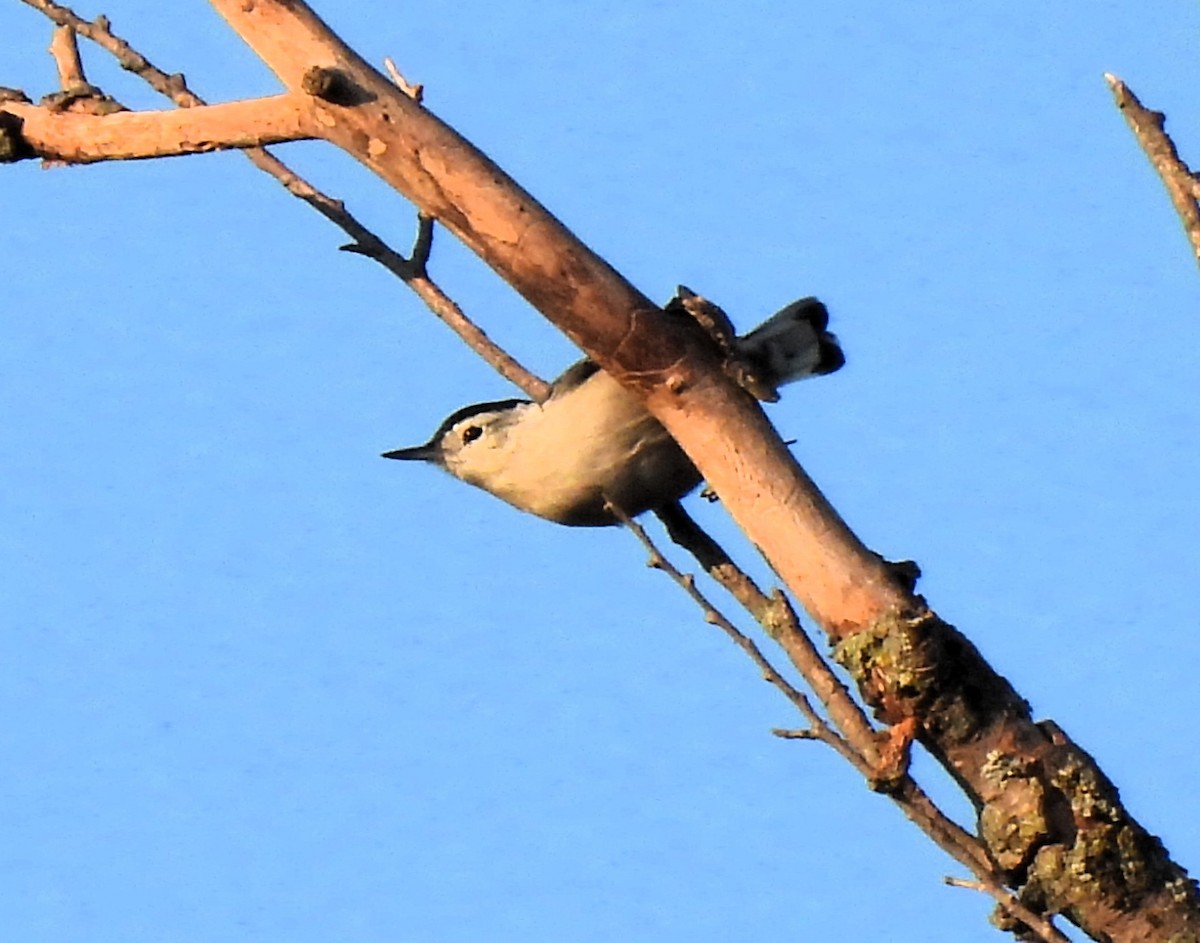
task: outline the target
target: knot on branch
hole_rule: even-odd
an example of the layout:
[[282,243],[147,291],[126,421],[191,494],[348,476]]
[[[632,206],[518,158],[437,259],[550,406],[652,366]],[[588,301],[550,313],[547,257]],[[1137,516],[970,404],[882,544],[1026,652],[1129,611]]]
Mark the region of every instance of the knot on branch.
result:
[[938,634],[927,624],[938,620],[930,613],[926,612],[910,619],[898,613],[884,616],[875,623],[839,640],[833,650],[833,659],[851,674],[866,699],[886,723],[894,724],[918,713],[937,696]]
[[926,608],[914,611],[887,613],[873,624],[840,639],[833,650],[834,659],[852,675],[864,697],[884,722],[895,724],[910,716],[920,716],[924,733],[947,747],[965,742],[1001,717],[1028,717],[1029,706],[1019,698],[1003,678],[986,669],[982,656],[969,640]]
[[[1172,906],[1185,905],[1189,910],[1197,906],[1197,883],[1169,859],[1160,841],[1131,819],[1120,802],[1116,788],[1095,765],[1093,760],[1050,721],[1039,724],[1048,739],[1032,759],[1004,769],[994,765],[989,774],[1002,780],[1001,792],[990,801],[984,811],[996,807],[995,814],[981,818],[980,834],[1002,867],[1021,856],[1014,880],[1022,885],[1019,899],[1035,910],[1055,910],[1069,915],[1118,908],[1112,919],[1146,908],[1162,913]],[[1197,939],[1195,933],[1170,939]]]
[[369,101],[372,97],[356,84],[341,70],[327,67],[315,66],[306,71],[301,82],[301,88],[306,93],[335,105],[346,106],[353,106]]
[[83,82],[61,91],[44,95],[39,104],[52,112],[61,113],[69,111],[100,116],[127,111],[128,109],[96,86]]
[[23,121],[19,116],[0,110],[0,163],[8,163],[31,158],[37,155],[27,142],[23,134]]
[[918,563],[912,560],[891,561],[881,556],[877,555],[891,578],[905,593],[910,595],[915,592],[917,583],[922,575],[922,571]]

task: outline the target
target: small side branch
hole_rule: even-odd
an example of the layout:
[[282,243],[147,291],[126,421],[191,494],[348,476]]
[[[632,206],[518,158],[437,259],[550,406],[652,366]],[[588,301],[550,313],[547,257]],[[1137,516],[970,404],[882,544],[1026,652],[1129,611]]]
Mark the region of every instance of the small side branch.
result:
[[410,83],[402,74],[394,62],[390,57],[385,57],[383,61],[389,77],[396,86],[418,104],[423,103],[424,93],[424,86],[419,83]]
[[76,31],[68,25],[59,25],[54,30],[48,51],[54,60],[59,77],[60,91],[45,96],[39,104],[52,112],[70,111],[77,114],[106,115],[127,111],[125,107],[93,85],[86,78],[78,46]]
[[1069,943],[1048,917],[1032,910],[1009,892],[979,840],[948,817],[908,773],[907,753],[918,725],[913,717],[877,734],[856,702],[830,668],[801,627],[793,606],[780,591],[767,597],[711,537],[677,504],[656,512],[674,541],[692,552],[701,565],[742,604],[780,645],[830,713],[832,725],[819,716],[805,695],[784,678],[753,641],[718,611],[696,587],[694,578],[677,570],[661,553],[643,528],[610,503],[613,514],[635,535],[649,553],[649,565],[668,574],[705,612],[706,621],[719,627],[751,658],[766,680],[783,693],[810,723],[800,730],[778,729],[771,732],[782,739],[817,740],[831,746],[864,776],[874,790],[887,794],[906,816],[936,844],[977,878],[975,886],[996,899],[1001,920],[1015,928],[1019,921],[1027,937],[1049,943]]
[[[427,266],[433,235],[433,220],[420,214],[417,234],[411,258],[406,258],[358,220],[341,201],[319,190],[263,147],[248,147],[242,152],[257,168],[275,178],[289,193],[305,202],[354,240],[342,249],[373,259],[405,282],[431,310],[490,365],[535,400],[542,401],[549,395],[550,385],[532,373],[487,336],[428,275]],[[61,30],[84,36],[111,54],[124,69],[133,73],[181,108],[196,109],[207,105],[205,100],[189,89],[183,75],[165,73],[113,31],[110,21],[102,15],[90,22],[53,0],[22,0],[55,22]],[[0,162],[6,159],[6,139],[13,156],[32,156],[22,141],[4,122],[0,113]],[[422,85],[409,83],[387,59],[389,76],[407,95],[419,104],[423,95]]]
[[740,648],[745,652],[759,669],[764,679],[778,689],[800,712],[810,725],[803,738],[818,740],[829,745],[860,771],[867,772],[870,766],[816,711],[807,697],[786,679],[770,662],[758,647],[756,643],[742,632],[709,601],[697,588],[693,577],[680,571],[663,556],[644,529],[620,508],[608,501],[607,506],[614,516],[637,537],[649,555],[648,565],[667,574],[704,611],[706,621],[717,626]]
[[942,881],[948,886],[972,890],[988,895],[996,901],[998,914],[993,916],[993,922],[998,928],[1016,933],[1018,939],[1029,938],[1030,931],[1046,943],[1070,943],[1069,939],[1045,916],[1030,911],[1014,899],[1003,886],[992,880],[969,881],[946,876]]
[[83,88],[92,89],[85,77],[74,30],[68,26],[58,26],[53,32],[49,52],[54,59],[59,74],[60,86],[64,92],[73,92]]
[[314,113],[307,103],[307,96],[295,92],[276,96],[178,111],[136,112],[125,111],[107,115],[78,114],[14,101],[0,103],[0,109],[21,121],[21,135],[32,154],[45,160],[78,164],[109,160],[132,160],[209,152],[222,149],[237,149],[319,137]]
[[357,234],[355,242],[341,247],[345,251],[371,258],[402,279],[436,316],[449,326],[462,340],[496,371],[536,401],[541,402],[549,396],[550,384],[535,375],[489,337],[428,275],[427,263],[431,250],[435,221],[419,213],[417,234],[411,256],[407,258],[392,249],[373,233],[363,230]]
[[834,673],[804,630],[790,601],[778,589],[768,597],[729,556],[722,546],[698,525],[677,501],[655,512],[673,541],[690,552],[705,570],[736,599],[780,646],[823,704],[834,723],[843,733],[859,755],[873,768],[878,765],[877,735],[862,709]]
[[1104,74],[1116,103],[1143,150],[1163,182],[1182,223],[1196,259],[1200,265],[1200,179],[1180,157],[1174,143],[1165,130],[1166,116],[1162,113],[1146,108],[1124,82],[1112,74]]

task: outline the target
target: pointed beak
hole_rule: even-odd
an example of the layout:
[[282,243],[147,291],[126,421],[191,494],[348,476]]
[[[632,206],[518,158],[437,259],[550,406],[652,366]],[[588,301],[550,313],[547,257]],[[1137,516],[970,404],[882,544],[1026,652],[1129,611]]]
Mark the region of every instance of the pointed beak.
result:
[[398,460],[419,461],[438,463],[440,457],[438,449],[431,442],[418,446],[399,449],[381,453],[381,457]]

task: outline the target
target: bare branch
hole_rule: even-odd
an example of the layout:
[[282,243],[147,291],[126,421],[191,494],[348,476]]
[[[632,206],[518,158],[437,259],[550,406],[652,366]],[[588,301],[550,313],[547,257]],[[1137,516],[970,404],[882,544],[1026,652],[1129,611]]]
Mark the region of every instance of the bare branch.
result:
[[413,84],[408,82],[390,57],[385,57],[384,64],[388,74],[395,85],[418,104],[423,101],[424,86],[420,84]]
[[781,739],[800,740],[812,740],[819,739],[812,730],[804,728],[797,729],[791,728],[772,728],[771,734]]
[[1200,264],[1200,179],[1180,157],[1174,143],[1165,130],[1166,116],[1162,113],[1146,108],[1128,86],[1116,76],[1106,72],[1104,77],[1112,92],[1117,105],[1146,155],[1162,180],[1180,218],[1196,259]]
[[551,385],[531,372],[490,338],[427,274],[426,266],[431,248],[434,226],[433,219],[419,214],[417,235],[411,259],[405,259],[372,234],[361,235],[355,243],[343,246],[343,250],[373,259],[405,281],[435,315],[445,323],[473,350],[496,371],[536,401],[543,401],[548,397]]
[[[640,541],[649,554],[648,565],[667,573],[704,612],[706,621],[721,628],[751,659],[765,678],[787,697],[811,725],[803,730],[774,729],[772,733],[784,739],[816,740],[831,746],[865,777],[874,789],[888,795],[909,819],[950,856],[975,874],[980,888],[994,897],[1007,921],[1015,917],[1046,943],[1068,943],[1049,919],[1025,906],[1004,887],[1002,880],[978,838],[968,833],[942,812],[907,772],[907,751],[917,724],[914,717],[884,733],[882,751],[869,727],[848,740],[816,713],[805,695],[788,682],[747,635],[743,633],[698,590],[692,577],[681,572],[660,552],[645,530],[609,501],[611,511]],[[787,605],[793,625],[787,628],[801,635],[812,650],[797,665],[808,681],[810,672],[824,685],[827,676],[850,704],[839,704],[838,711],[856,726],[866,720],[801,630],[793,610]],[[704,539],[691,538],[708,558],[725,552],[692,521],[691,525]],[[771,628],[782,594],[777,594],[756,617],[775,638]],[[741,591],[753,583],[745,574],[735,583]],[[888,746],[904,753],[903,763],[890,756]],[[860,744],[870,752],[859,752]],[[787,653],[797,663],[792,650]]]
[[74,32],[85,37],[110,53],[122,68],[137,75],[152,88],[182,108],[203,106],[207,103],[197,95],[188,90],[183,76],[179,74],[170,75],[157,68],[142,55],[132,48],[127,41],[113,33],[109,19],[102,15],[91,21],[82,18],[69,8],[49,0],[21,0],[27,5],[39,11],[60,27],[68,27]]
[[13,101],[0,103],[0,109],[11,114],[21,121],[21,135],[33,154],[46,160],[80,164],[108,160],[128,160],[183,155],[313,138],[319,136],[315,115],[303,94],[287,93],[277,96],[178,111],[142,112],[125,111],[106,115],[78,114]]
[[[442,321],[499,373],[536,401],[544,400],[549,393],[549,384],[531,372],[488,337],[428,275],[427,268],[433,233],[433,219],[420,215],[412,260],[404,257],[350,213],[343,202],[323,193],[262,147],[245,148],[245,156],[259,169],[275,178],[289,193],[302,200],[349,235],[353,242],[341,248],[374,260],[403,280]],[[114,56],[123,68],[139,76],[151,87],[183,109],[206,106],[205,100],[188,88],[183,75],[165,73],[112,31],[110,20],[100,15],[94,22],[83,19],[68,8],[48,0],[22,0],[58,24],[60,29],[84,36]],[[388,70],[405,93],[419,102],[424,88],[408,83],[392,63]],[[19,140],[9,142],[16,155],[33,156]],[[0,128],[0,144],[4,143],[4,128]],[[4,160],[4,149],[0,146],[0,161]]]
[[[295,94],[307,87],[322,137],[346,151],[452,231],[648,407],[687,452],[745,532],[835,643],[835,657],[853,676],[868,705],[899,733],[890,752],[901,761],[909,743],[905,722],[916,717],[916,737],[949,770],[980,811],[980,837],[1003,873],[1014,875],[1027,899],[1067,914],[1095,937],[1134,942],[1158,933],[1196,937],[1200,914],[1197,886],[1123,806],[1115,788],[1086,753],[1050,723],[1034,723],[1027,704],[962,635],[939,618],[864,547],[794,460],[754,401],[723,376],[716,350],[701,337],[676,324],[479,151],[349,50],[301,0],[211,0],[213,5]],[[0,144],[11,152],[21,148],[20,115],[0,110]],[[895,788],[911,788],[902,775]]]
[[834,723],[869,765],[878,764],[877,735],[861,707],[837,677],[804,631],[788,598],[779,589],[768,597],[741,568],[736,565],[719,543],[703,530],[680,504],[676,503],[656,511],[672,540],[692,553],[702,567],[737,600],[782,648],[825,707]]
[[69,26],[58,26],[53,32],[49,51],[55,61],[62,90],[69,92],[85,87],[91,88],[85,77],[74,30]]
[[[847,690],[808,637],[787,597],[780,590],[767,597],[747,574],[736,565],[717,541],[700,527],[678,503],[656,512],[674,541],[689,551],[714,579],[730,592],[782,648],[826,709],[834,726],[865,762],[858,768],[876,790],[888,793],[911,821],[934,838],[947,852],[975,873],[990,875],[993,867],[979,840],[946,817],[907,773],[907,751],[916,730],[912,717],[880,733],[874,729],[853,695]],[[820,739],[812,730],[774,732],[787,739]]]
[[700,592],[693,577],[680,571],[661,554],[643,527],[610,501],[606,505],[616,518],[637,537],[649,554],[648,565],[667,574],[704,612],[706,621],[717,626],[743,650],[759,669],[764,679],[777,688],[800,712],[810,724],[807,739],[816,739],[830,746],[858,769],[869,776],[871,765],[817,713],[806,696],[791,684],[770,662],[762,653],[755,642],[743,633]]
[[1023,936],[1027,937],[1030,930],[1039,938],[1047,943],[1070,943],[1069,939],[1046,917],[1032,912],[1018,902],[1000,885],[993,881],[983,879],[970,881],[947,876],[942,879],[947,886],[974,890],[992,897],[997,903],[1001,919],[995,921],[999,928],[1016,932],[1022,930],[1021,924],[1027,931]]

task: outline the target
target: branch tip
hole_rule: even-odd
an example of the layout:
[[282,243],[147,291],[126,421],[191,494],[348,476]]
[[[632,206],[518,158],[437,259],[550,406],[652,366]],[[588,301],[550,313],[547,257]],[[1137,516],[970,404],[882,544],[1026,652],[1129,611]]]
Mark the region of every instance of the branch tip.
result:
[[424,275],[427,264],[431,255],[434,233],[434,218],[419,211],[417,215],[418,226],[411,253],[411,260],[414,266]]
[[59,77],[60,87],[63,92],[78,92],[86,88],[89,92],[93,89],[86,80],[80,56],[75,29],[70,25],[57,25],[53,31],[49,51],[55,62]]
[[1107,72],[1105,78],[1112,90],[1115,102],[1139,144],[1160,178],[1180,219],[1196,260],[1200,264],[1200,179],[1180,156],[1174,142],[1166,130],[1166,114],[1146,107],[1126,84]]
[[811,741],[820,739],[818,735],[812,730],[807,728],[773,728],[771,731],[772,735],[780,739],[791,740],[804,740]]
[[424,87],[421,83],[412,84],[400,72],[391,57],[385,57],[383,61],[390,79],[402,92],[418,104],[423,103]]

